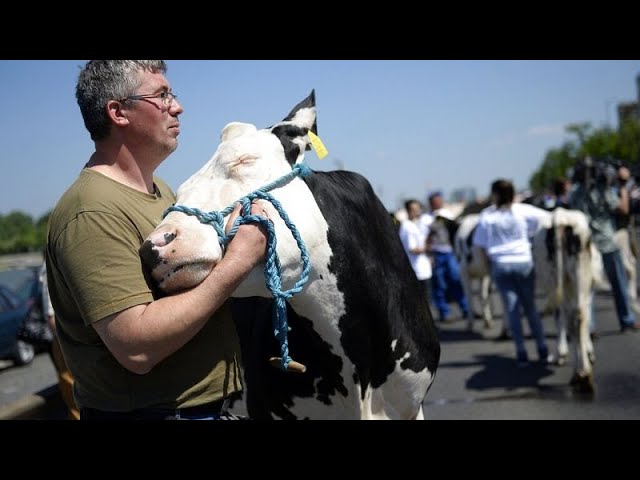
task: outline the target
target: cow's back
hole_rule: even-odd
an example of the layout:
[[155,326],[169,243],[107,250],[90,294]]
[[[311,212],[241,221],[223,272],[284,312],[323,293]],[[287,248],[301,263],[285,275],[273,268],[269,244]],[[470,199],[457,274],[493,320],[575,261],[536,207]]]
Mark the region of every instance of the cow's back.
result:
[[[326,242],[331,253],[326,271],[335,278],[335,286],[341,295],[344,305],[339,319],[316,318],[312,312],[305,317],[288,305],[289,345],[292,358],[306,365],[308,371],[302,374],[285,373],[269,365],[266,359],[281,354],[272,334],[271,315],[272,300],[261,298],[234,299],[232,304],[242,344],[249,414],[254,418],[316,418],[312,400],[318,404],[319,416],[334,418],[377,417],[376,409],[386,409],[387,416],[404,418],[404,411],[412,409],[417,399],[420,404],[432,380],[439,360],[440,349],[436,331],[426,299],[404,252],[396,230],[386,210],[364,177],[348,171],[314,172],[304,179],[328,225]],[[338,331],[335,340],[322,335],[319,322],[334,322]],[[291,303],[302,302],[312,289],[308,285]],[[305,399],[308,412],[301,413],[301,399]],[[359,411],[369,408],[371,412]]]

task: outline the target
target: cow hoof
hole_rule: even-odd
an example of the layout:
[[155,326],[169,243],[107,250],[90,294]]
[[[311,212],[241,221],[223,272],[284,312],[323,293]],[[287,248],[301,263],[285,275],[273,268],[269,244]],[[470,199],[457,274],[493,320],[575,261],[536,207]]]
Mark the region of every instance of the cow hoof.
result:
[[[306,366],[298,362],[291,360],[287,367],[287,372],[300,373],[304,373],[306,370]],[[281,357],[270,357],[269,361],[271,365],[277,368],[281,368],[282,362]]]
[[559,354],[555,363],[556,365],[561,366],[565,365],[567,363],[567,359],[568,355],[566,354]]
[[595,386],[592,374],[580,374],[576,371],[570,380],[570,384],[573,388],[574,392],[581,394],[594,394],[595,390]]

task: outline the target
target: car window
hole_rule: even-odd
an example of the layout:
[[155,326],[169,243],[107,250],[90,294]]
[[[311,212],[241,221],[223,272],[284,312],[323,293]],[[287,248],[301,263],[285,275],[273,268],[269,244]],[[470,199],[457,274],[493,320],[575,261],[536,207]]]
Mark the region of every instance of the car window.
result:
[[5,287],[0,285],[0,311],[9,311],[18,308],[20,301],[19,299],[12,291]]

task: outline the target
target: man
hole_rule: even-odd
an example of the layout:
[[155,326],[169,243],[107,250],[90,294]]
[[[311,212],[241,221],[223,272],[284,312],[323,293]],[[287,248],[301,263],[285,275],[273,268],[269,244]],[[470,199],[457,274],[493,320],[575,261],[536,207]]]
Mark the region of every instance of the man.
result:
[[405,202],[405,207],[408,218],[400,224],[399,234],[402,244],[418,280],[423,288],[424,294],[428,302],[430,297],[429,290],[429,282],[432,275],[432,270],[431,263],[426,254],[426,242],[428,231],[428,225],[422,220],[422,209],[420,203],[414,199],[410,199]]
[[[453,215],[445,209],[441,192],[434,192],[428,197],[432,215],[425,214],[429,219],[429,233],[427,239],[427,249],[432,255],[434,260],[432,280],[432,292],[434,305],[438,309],[440,321],[445,322],[449,320],[450,309],[447,299],[448,291],[459,306],[463,317],[469,319],[470,312],[468,302],[462,285],[458,263],[454,254],[450,238],[455,234],[454,230],[456,226]],[[469,321],[468,326],[473,325]]]
[[[640,330],[640,323],[636,322],[630,303],[626,276],[620,251],[615,242],[615,215],[629,215],[629,195],[626,186],[630,173],[626,167],[622,167],[617,170],[617,178],[619,185],[619,192],[614,189],[605,168],[594,163],[589,156],[576,165],[574,177],[577,188],[572,191],[569,201],[571,208],[583,211],[588,218],[594,244],[601,254],[605,271],[612,289],[616,310],[621,332]],[[595,330],[595,316],[592,315],[591,333]]]
[[177,147],[182,108],[165,77],[165,61],[95,60],[87,63],[80,73],[76,90],[76,97],[86,126],[95,144],[95,150],[77,179],[61,197],[50,217],[47,251],[47,264],[50,295],[56,314],[58,338],[74,380],[74,397],[84,419],[222,418],[227,398],[242,389],[239,373],[239,344],[226,301],[230,294],[264,256],[266,237],[256,225],[241,226],[221,261],[201,284],[172,296],[161,298],[143,273],[138,249],[160,220],[163,211],[175,201],[175,194],[153,172]]
[[482,211],[479,223],[472,240],[473,244],[479,246],[489,259],[492,277],[500,293],[509,323],[515,346],[517,363],[519,367],[529,366],[529,358],[524,339],[520,315],[520,305],[527,318],[531,332],[536,344],[539,361],[544,364],[549,362],[549,354],[543,328],[534,300],[535,275],[530,239],[539,230],[542,219],[550,213],[531,205],[514,202],[515,191],[512,183],[505,179],[498,179],[491,184],[491,194],[492,206]]

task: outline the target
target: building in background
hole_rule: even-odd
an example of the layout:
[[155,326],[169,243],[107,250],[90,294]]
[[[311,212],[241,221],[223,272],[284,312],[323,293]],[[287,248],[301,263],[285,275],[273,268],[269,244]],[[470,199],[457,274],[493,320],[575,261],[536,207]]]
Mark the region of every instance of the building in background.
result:
[[636,78],[637,96],[637,101],[619,103],[617,107],[618,115],[618,128],[629,118],[640,119],[640,74],[638,74]]

